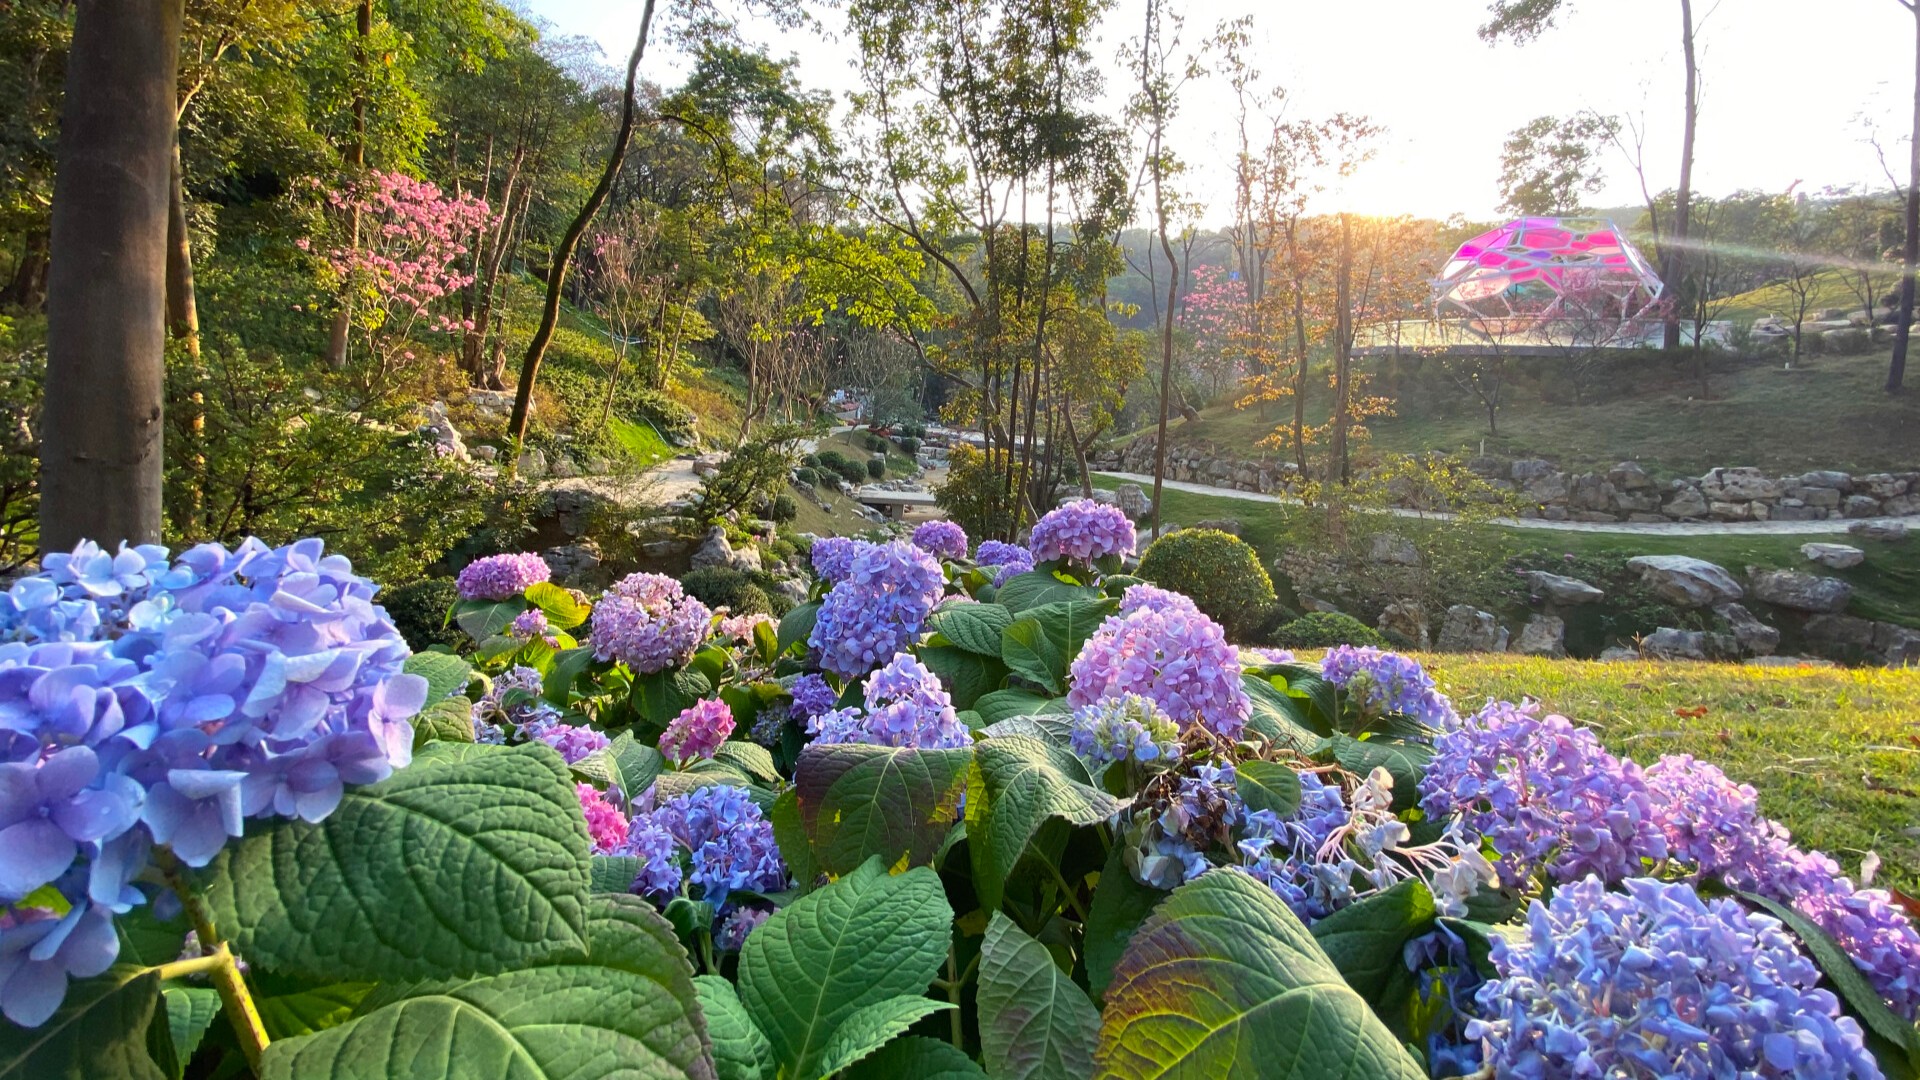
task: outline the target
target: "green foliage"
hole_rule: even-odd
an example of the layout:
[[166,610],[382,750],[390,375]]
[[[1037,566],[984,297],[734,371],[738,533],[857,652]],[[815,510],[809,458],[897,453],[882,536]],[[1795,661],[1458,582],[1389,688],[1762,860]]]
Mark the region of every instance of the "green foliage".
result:
[[167,1080],[148,1053],[145,1035],[159,999],[159,980],[154,970],[122,964],[101,975],[70,984],[61,1007],[40,1028],[26,1029],[10,1023],[0,1023],[0,1078],[7,1080],[93,1080],[104,1076],[132,1080]]
[[849,483],[857,485],[867,480],[867,469],[865,465],[836,450],[829,449],[818,453],[818,467],[835,474]]
[[1138,574],[1163,588],[1188,595],[1203,612],[1222,624],[1232,640],[1249,640],[1277,602],[1272,583],[1255,550],[1238,537],[1212,529],[1184,529],[1156,540],[1141,558]]
[[788,478],[793,471],[801,429],[787,425],[776,425],[734,451],[715,471],[705,476],[693,498],[695,517],[710,524],[741,513],[762,499],[770,499],[783,492]]
[[[898,998],[918,998],[934,978],[947,955],[953,915],[936,874],[925,866],[890,876],[875,859],[823,889],[808,894],[779,911],[748,938],[740,956],[739,996],[748,1014],[772,1044],[773,1056],[784,1076],[818,1076],[852,1063],[886,1042],[871,1010],[893,1008]],[[843,1030],[863,1038],[850,1042]]]
[[1024,932],[1003,913],[994,912],[981,948],[979,1007],[983,1052],[989,1076],[1011,1080],[1074,1080],[1091,1075],[1101,1017],[1083,991],[1056,962],[1049,950]]
[[869,458],[866,463],[865,468],[866,475],[873,480],[879,480],[885,477],[887,469],[886,459],[882,457]]
[[209,900],[238,952],[267,967],[338,979],[445,978],[545,962],[585,947],[588,841],[570,776],[558,755],[540,743],[510,749],[441,742],[423,747],[411,766],[378,785],[349,788],[336,811],[317,827],[289,819],[268,822],[226,847],[213,865]]
[[977,785],[983,797],[968,800],[967,820],[976,891],[987,908],[997,908],[1003,888],[1035,833],[1051,817],[1077,825],[1089,825],[1109,819],[1122,805],[1111,795],[1091,786],[1091,779],[1080,760],[1059,746],[1035,737],[1018,735],[984,740],[976,746],[973,787]]
[[772,604],[766,592],[756,585],[746,572],[723,566],[712,566],[689,572],[680,579],[684,592],[712,608],[726,607],[735,615],[772,613]]
[[459,598],[454,580],[450,578],[425,578],[394,588],[383,590],[378,598],[396,627],[416,652],[438,645],[458,651],[473,649],[474,642],[463,630],[449,622],[448,613]]
[[0,314],[0,572],[9,571],[30,561],[38,550],[38,449],[39,413],[45,378],[45,347],[28,341],[28,331],[18,322]]
[[1103,1077],[1179,1074],[1239,1074],[1278,1078],[1394,1078],[1418,1080],[1425,1075],[1287,907],[1268,888],[1240,870],[1213,871],[1177,889],[1141,926],[1117,967],[1102,1026],[1097,1060]]
[[952,448],[947,479],[935,492],[937,504],[973,538],[1005,537],[1013,530],[1015,521],[1015,505],[1002,471],[987,454],[964,445]]
[[902,452],[910,456],[916,455],[920,448],[920,439],[910,436],[903,436],[895,441]]
[[918,750],[855,744],[811,744],[802,751],[795,767],[796,795],[814,855],[813,861],[827,873],[846,874],[874,856],[887,866],[929,863],[951,830],[967,781],[972,752],[966,749]]
[[767,507],[766,518],[780,524],[792,522],[798,515],[799,509],[797,500],[789,493],[782,491],[773,497]]
[[811,488],[817,486],[820,481],[820,477],[813,467],[802,467],[795,470],[793,477],[795,483]]
[[1311,612],[1278,628],[1273,634],[1273,644],[1287,648],[1326,648],[1343,644],[1384,647],[1388,644],[1378,632],[1348,615],[1329,612]]

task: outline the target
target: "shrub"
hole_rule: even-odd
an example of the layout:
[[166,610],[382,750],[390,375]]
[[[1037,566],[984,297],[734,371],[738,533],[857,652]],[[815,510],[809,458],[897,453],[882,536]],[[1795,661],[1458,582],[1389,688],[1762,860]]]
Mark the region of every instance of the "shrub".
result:
[[691,571],[680,580],[684,592],[712,608],[727,607],[734,615],[766,613],[773,614],[773,604],[766,591],[756,585],[747,573],[726,567],[715,566]]
[[817,453],[807,453],[802,459],[802,464],[810,468],[816,468],[820,466],[822,462],[821,454]]
[[866,450],[877,453],[884,453],[887,448],[887,443],[881,436],[868,431],[862,435],[860,443]]
[[920,439],[910,436],[905,436],[895,440],[901,451],[908,455],[917,455],[920,445]]
[[814,468],[802,467],[793,472],[793,482],[809,488],[817,487],[821,478]]
[[1343,644],[1362,646],[1386,647],[1388,643],[1380,633],[1344,613],[1312,612],[1279,627],[1274,633],[1273,644],[1287,648],[1328,648]]
[[461,651],[475,647],[472,639],[456,625],[449,623],[446,616],[459,597],[455,582],[449,578],[426,578],[382,592],[377,599],[385,608],[395,627],[417,653],[439,644]]
[[1185,529],[1157,539],[1142,557],[1138,574],[1161,587],[1188,595],[1208,615],[1217,621],[1237,640],[1249,640],[1276,601],[1272,582],[1253,547],[1237,537],[1214,529]]
[[972,537],[985,538],[1004,536],[1013,528],[1014,504],[1003,478],[986,453],[963,444],[953,448],[947,481],[936,491],[936,503]]
[[794,467],[796,428],[781,424],[739,448],[722,463],[718,470],[703,478],[695,499],[697,516],[709,522],[716,521],[753,506],[759,499],[771,497],[783,488]]
[[875,457],[868,460],[866,464],[866,473],[871,479],[878,480],[885,477],[887,469],[885,457]]
[[821,451],[819,458],[821,467],[836,474],[851,484],[860,484],[867,478],[866,467],[860,462],[854,461],[836,450]]
[[777,523],[791,522],[798,516],[798,504],[794,497],[790,494],[783,492],[775,496],[772,500],[769,507],[767,517]]

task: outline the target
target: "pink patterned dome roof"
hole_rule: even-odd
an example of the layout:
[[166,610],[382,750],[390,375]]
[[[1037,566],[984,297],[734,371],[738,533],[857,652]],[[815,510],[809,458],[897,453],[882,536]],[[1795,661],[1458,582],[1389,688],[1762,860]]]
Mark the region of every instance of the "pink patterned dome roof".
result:
[[1436,316],[1482,320],[1547,322],[1568,315],[1570,307],[1579,308],[1582,315],[1616,311],[1623,322],[1636,318],[1661,296],[1665,286],[1637,248],[1606,219],[1529,217],[1515,220],[1471,239],[1459,247],[1433,287]]

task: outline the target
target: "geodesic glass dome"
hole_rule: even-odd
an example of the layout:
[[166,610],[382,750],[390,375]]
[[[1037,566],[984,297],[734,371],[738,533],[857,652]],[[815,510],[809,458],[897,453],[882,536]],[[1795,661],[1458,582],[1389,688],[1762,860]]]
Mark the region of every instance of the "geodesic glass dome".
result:
[[[1513,221],[1461,244],[1433,288],[1436,318],[1463,318],[1482,332],[1508,332],[1547,329],[1576,322],[1590,326],[1616,319],[1620,328],[1644,314],[1663,294],[1663,283],[1641,254],[1608,219],[1528,217]],[[1596,336],[1614,337],[1589,329]]]

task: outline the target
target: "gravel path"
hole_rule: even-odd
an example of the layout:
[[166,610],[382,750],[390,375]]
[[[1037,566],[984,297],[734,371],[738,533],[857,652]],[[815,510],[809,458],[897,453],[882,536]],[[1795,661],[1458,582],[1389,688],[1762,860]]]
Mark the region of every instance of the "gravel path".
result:
[[[1853,520],[1682,523],[1617,523],[1565,522],[1526,518],[1495,518],[1493,523],[1508,527],[1549,531],[1619,534],[1651,536],[1752,535],[1790,535],[1822,536],[1845,535]],[[1166,479],[1163,487],[1178,491],[1249,502],[1285,505],[1300,505],[1299,500],[1267,494]],[[1150,475],[1114,472],[1096,472],[1100,476],[1138,484],[1151,493],[1153,480]],[[1398,516],[1413,518],[1449,518],[1447,514],[1395,508],[1389,511]],[[1920,515],[1889,520],[1902,520],[1920,530]]]

